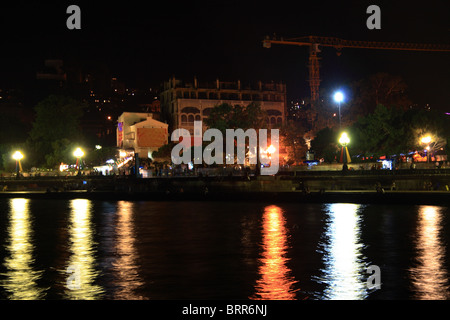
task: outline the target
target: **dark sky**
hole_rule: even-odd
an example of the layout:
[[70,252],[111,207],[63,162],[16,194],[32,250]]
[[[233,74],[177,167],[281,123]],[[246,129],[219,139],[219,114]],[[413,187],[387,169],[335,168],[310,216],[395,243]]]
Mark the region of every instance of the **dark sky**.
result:
[[[349,40],[388,41],[450,44],[450,6],[448,0],[436,0],[416,2],[406,1],[260,1],[155,1],[72,2],[60,1],[54,3],[5,1],[0,4],[1,50],[0,71],[0,86],[13,87],[31,81],[46,59],[57,58],[89,67],[107,68],[116,76],[135,86],[160,84],[174,74],[178,78],[190,80],[195,76],[201,80],[213,80],[218,77],[223,80],[282,81],[287,84],[290,98],[309,96],[307,47],[285,46],[274,46],[270,49],[263,48],[261,42],[266,35],[276,34],[285,38],[313,35],[342,37]],[[341,56],[337,57],[334,48],[324,48],[322,54],[322,88],[336,88],[380,71],[402,76],[409,86],[411,97],[418,103],[428,103],[443,110],[450,111],[450,53],[429,53],[357,49],[344,49]],[[82,30],[71,31],[66,28],[66,8],[73,3],[79,5],[82,13]],[[367,30],[367,7],[373,3],[381,7],[381,30]]]

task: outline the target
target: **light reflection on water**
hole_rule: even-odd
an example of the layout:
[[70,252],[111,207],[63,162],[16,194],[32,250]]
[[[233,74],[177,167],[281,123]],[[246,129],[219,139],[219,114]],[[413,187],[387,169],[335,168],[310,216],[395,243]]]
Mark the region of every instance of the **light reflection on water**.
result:
[[[309,224],[308,220],[298,216],[300,206],[276,205],[259,205],[251,215],[245,209],[219,221],[228,225],[223,230],[239,230],[243,233],[236,246],[232,241],[225,243],[202,243],[203,248],[213,248],[228,254],[208,256],[197,252],[191,243],[185,246],[182,240],[193,227],[194,221],[183,219],[183,228],[179,228],[178,215],[165,209],[159,211],[156,203],[110,202],[105,206],[93,201],[79,199],[61,202],[54,208],[63,208],[54,214],[66,224],[39,225],[38,215],[47,202],[41,203],[23,199],[11,199],[4,202],[5,212],[0,212],[0,218],[5,234],[0,240],[1,267],[0,282],[0,296],[16,300],[22,299],[33,300],[54,296],[65,299],[133,299],[151,298],[147,288],[152,287],[152,295],[158,296],[160,287],[167,286],[167,291],[183,290],[186,297],[190,291],[203,289],[185,287],[183,281],[192,276],[190,268],[174,268],[165,272],[166,260],[162,259],[173,243],[181,243],[180,252],[201,254],[200,261],[211,261],[211,265],[234,266],[234,270],[242,270],[242,274],[213,279],[219,286],[205,290],[221,290],[231,288],[230,298],[247,288],[247,278],[252,277],[248,282],[255,293],[244,293],[244,297],[252,295],[249,299],[278,300],[296,299],[299,290],[306,287],[317,299],[366,299],[371,295],[366,286],[368,261],[384,264],[396,276],[402,276],[401,281],[392,276],[383,278],[383,264],[381,270],[381,279],[389,279],[389,288],[406,283],[399,291],[404,298],[421,299],[449,299],[450,285],[447,263],[448,249],[444,237],[448,230],[447,218],[448,208],[435,206],[399,206],[387,211],[382,206],[350,204],[329,204],[308,207],[308,214],[323,220],[324,224]],[[80,272],[80,289],[69,289],[66,284],[69,275],[65,270],[71,266],[77,267]],[[208,225],[216,223],[213,219],[217,203],[205,203],[203,210],[191,212],[202,217],[208,217]],[[46,237],[42,228],[58,234],[58,242],[44,241],[47,248],[39,240],[39,235]],[[320,255],[312,262],[311,255],[295,249],[306,247],[317,248]],[[221,214],[241,208],[239,204],[221,203]],[[294,221],[305,223],[293,234],[288,227]],[[168,225],[178,231],[165,235],[168,239],[162,239],[160,230],[168,230]],[[401,223],[405,237],[399,242],[396,228]],[[171,210],[186,210],[186,204],[173,205]],[[158,219],[160,214],[170,216],[170,223],[163,219]],[[149,263],[159,265],[149,273]],[[45,271],[56,266],[60,273]],[[403,215],[394,214],[394,210],[405,210]],[[142,214],[143,208],[153,214],[146,216]],[[215,277],[214,272],[202,275],[208,281],[208,275]],[[382,284],[379,297],[385,297]],[[205,237],[218,230],[204,232]],[[315,226],[304,233],[305,226]],[[372,236],[380,230],[381,238]],[[232,232],[223,237],[237,237]],[[208,297],[209,291],[197,295]],[[321,242],[314,237],[321,233]],[[152,285],[156,278],[159,287]],[[136,228],[136,216],[140,227]],[[243,251],[239,258],[235,254]],[[383,223],[389,217],[389,224]],[[140,241],[144,234],[146,241]],[[170,298],[170,293],[163,295]]]
[[420,206],[418,214],[418,223],[415,244],[417,253],[416,260],[416,265],[409,270],[412,284],[415,294],[413,299],[420,300],[445,300],[449,298],[449,286],[448,273],[445,267],[445,247],[442,240],[442,215],[440,207],[430,206]]
[[117,276],[114,284],[117,288],[115,293],[113,299],[118,300],[140,300],[144,298],[140,295],[136,294],[137,289],[144,284],[139,274],[139,271],[137,263],[138,255],[136,248],[136,234],[134,228],[134,214],[135,214],[132,202],[120,201],[118,204],[116,231],[116,239],[115,244],[117,259],[112,263],[113,267],[113,273]]
[[296,296],[295,284],[297,283],[292,275],[292,270],[287,266],[287,262],[291,259],[287,257],[288,243],[288,232],[285,225],[285,220],[282,209],[277,206],[269,206],[264,209],[262,232],[263,237],[262,248],[263,251],[260,260],[259,275],[260,277],[255,286],[256,292],[253,299],[270,300],[294,300]]
[[322,293],[317,293],[320,299],[358,300],[367,298],[367,286],[363,275],[366,271],[365,258],[362,254],[363,245],[361,241],[361,222],[362,218],[359,212],[361,205],[355,204],[328,204],[326,208],[327,219],[324,234],[324,242],[320,244],[323,255],[323,260],[325,267],[316,281],[327,286]]
[[69,250],[71,254],[66,267],[70,267],[80,271],[72,275],[77,277],[76,289],[67,288],[65,292],[67,299],[74,300],[91,300],[100,298],[103,291],[101,287],[94,283],[99,274],[95,267],[96,261],[96,244],[93,238],[92,207],[92,202],[84,199],[76,199],[70,201],[70,209],[71,207],[69,226]]
[[4,280],[2,285],[8,293],[8,299],[13,300],[36,300],[45,298],[45,290],[38,287],[37,282],[41,277],[43,272],[34,269],[35,260],[33,256],[34,246],[32,242],[32,238],[33,228],[29,210],[29,199],[10,199],[10,206],[8,236],[8,241],[6,247],[8,254],[4,260],[4,264],[7,269]]

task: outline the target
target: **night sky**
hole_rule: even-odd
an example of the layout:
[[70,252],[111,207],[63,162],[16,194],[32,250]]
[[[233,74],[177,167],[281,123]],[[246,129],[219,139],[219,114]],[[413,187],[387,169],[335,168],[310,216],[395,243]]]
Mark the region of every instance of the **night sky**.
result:
[[[195,76],[201,81],[215,80],[281,81],[287,84],[289,99],[309,97],[308,72],[308,49],[304,47],[274,45],[271,49],[262,48],[262,41],[266,35],[275,35],[286,38],[313,35],[338,37],[350,40],[385,41],[450,44],[450,5],[448,0],[415,2],[405,1],[229,1],[211,1],[117,1],[107,2],[93,1],[89,3],[59,1],[54,4],[35,2],[2,2],[0,12],[1,39],[0,86],[10,88],[31,83],[46,59],[60,59],[88,67],[105,68],[131,86],[156,86],[172,76],[189,81]],[[420,104],[428,103],[434,108],[450,111],[450,53],[430,53],[357,49],[344,49],[339,58],[333,48],[324,48],[321,57],[322,88],[337,88],[380,71],[402,76],[409,86],[411,99]],[[72,4],[80,5],[82,15],[82,30],[68,30],[66,8]],[[381,30],[367,30],[367,6],[375,4],[381,7]]]

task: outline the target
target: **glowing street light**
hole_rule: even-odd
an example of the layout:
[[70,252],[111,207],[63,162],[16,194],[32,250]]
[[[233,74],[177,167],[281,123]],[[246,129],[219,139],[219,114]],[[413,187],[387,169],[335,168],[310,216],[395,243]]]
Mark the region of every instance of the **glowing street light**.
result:
[[429,144],[430,143],[432,139],[430,135],[426,136],[425,136],[421,138],[421,142],[425,144]]
[[338,102],[338,103],[343,101],[344,97],[342,93],[342,92],[339,91],[335,93],[334,98],[335,101]]
[[270,155],[275,153],[276,149],[273,145],[270,145],[267,150],[267,153]]
[[340,110],[341,106],[341,102],[344,100],[344,96],[342,92],[339,91],[334,94],[334,101],[338,103],[339,113],[339,125],[341,129],[341,114]]
[[81,175],[81,159],[84,155],[84,152],[80,149],[82,148],[77,148],[74,152],[73,154],[77,159],[78,175]]
[[428,150],[426,152],[427,157],[427,161],[428,163],[430,159],[429,153],[430,149],[430,145],[429,145],[432,140],[432,137],[430,135],[426,135],[421,138],[421,143],[426,144],[428,144],[426,148],[424,149]]
[[16,179],[19,179],[19,175],[22,170],[20,162],[24,157],[24,156],[20,151],[16,151],[13,155],[12,157],[15,161],[16,159]]
[[339,143],[343,146],[345,147],[350,142],[350,138],[349,138],[347,133],[345,132],[343,132],[340,137],[339,139]]
[[17,161],[19,161],[23,159],[24,158],[23,154],[19,151],[17,151],[13,154],[12,158]]
[[339,142],[342,146],[341,154],[340,158],[340,162],[344,163],[344,167],[346,170],[346,163],[349,162],[350,164],[351,160],[347,146],[350,142],[350,139],[347,133],[345,132],[343,132],[340,137],[339,140]]

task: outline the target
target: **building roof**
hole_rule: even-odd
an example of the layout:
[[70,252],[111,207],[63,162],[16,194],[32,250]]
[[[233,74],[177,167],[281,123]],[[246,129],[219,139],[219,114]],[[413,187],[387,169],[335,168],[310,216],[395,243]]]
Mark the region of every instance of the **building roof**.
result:
[[168,124],[155,120],[151,118],[146,118],[148,119],[143,121],[135,124],[133,126],[141,128],[167,128],[168,126]]

